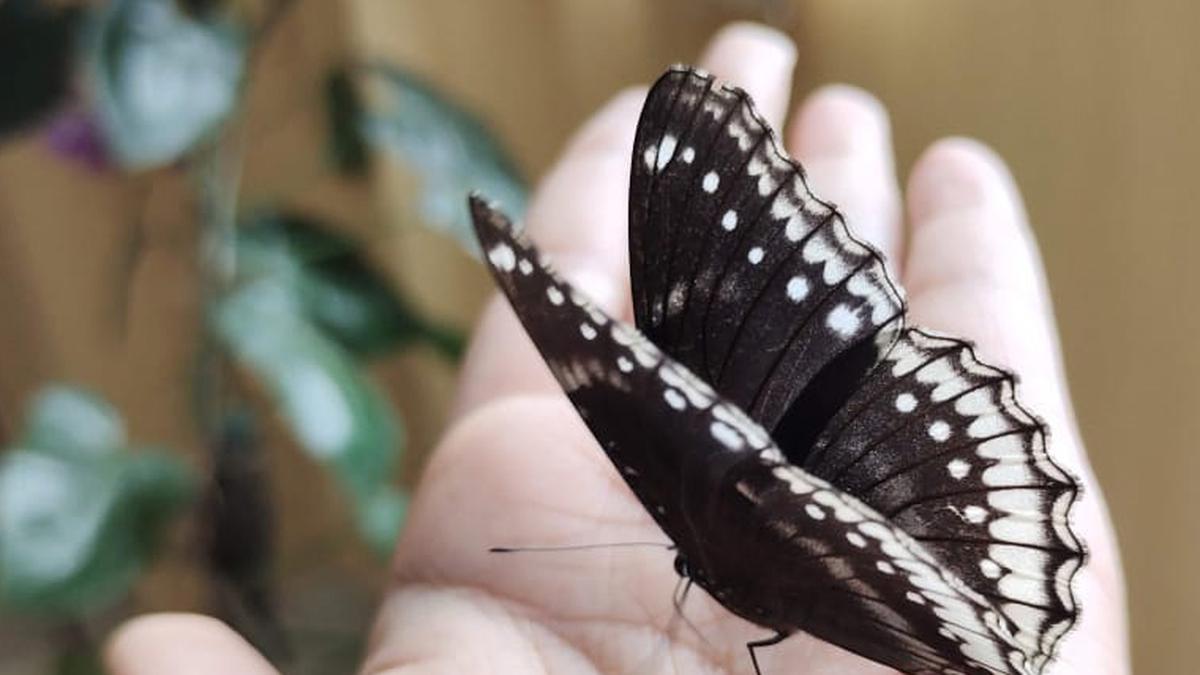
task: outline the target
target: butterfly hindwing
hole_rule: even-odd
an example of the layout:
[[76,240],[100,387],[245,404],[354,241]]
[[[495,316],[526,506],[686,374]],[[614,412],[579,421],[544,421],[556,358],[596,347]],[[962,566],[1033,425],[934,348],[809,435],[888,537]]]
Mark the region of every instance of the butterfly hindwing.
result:
[[974,590],[994,600],[998,608],[1021,627],[1015,636],[1044,661],[1052,656],[1058,639],[1073,625],[1077,611],[1070,581],[1083,560],[1082,546],[1069,528],[1069,511],[1079,492],[1076,482],[1048,456],[1044,426],[1016,402],[1014,378],[1006,372],[980,363],[967,343],[909,328],[819,437],[806,468],[868,503],[922,544]]
[[719,503],[712,505],[704,529],[715,534],[712,550],[728,557],[716,563],[736,568],[746,549],[769,561],[770,579],[737,579],[716,588],[714,594],[729,606],[748,605],[747,619],[763,622],[754,612],[755,604],[788,617],[791,625],[861,655],[908,672],[1023,673],[1032,658],[1012,636],[1017,628],[985,598],[968,587],[917,541],[867,505],[768,451],[728,471]]

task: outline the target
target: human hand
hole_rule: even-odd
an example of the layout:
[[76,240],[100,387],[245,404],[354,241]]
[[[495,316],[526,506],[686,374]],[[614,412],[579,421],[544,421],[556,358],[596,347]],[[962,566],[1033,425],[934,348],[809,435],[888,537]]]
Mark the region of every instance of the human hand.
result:
[[[651,547],[499,556],[487,552],[488,546],[667,541],[616,473],[558,387],[503,298],[497,297],[485,311],[463,370],[459,399],[450,429],[429,463],[397,551],[394,573],[362,671],[432,673],[752,672],[744,644],[770,634],[733,616],[701,593],[693,593],[684,610],[694,629],[674,619],[672,552]],[[975,142],[958,139],[938,142],[919,159],[908,182],[905,229],[885,112],[868,94],[846,87],[829,87],[810,96],[789,123],[786,146],[806,167],[815,193],[840,205],[852,227],[884,252],[906,289],[913,323],[976,340],[983,358],[1022,374],[1022,400],[1044,417],[1052,430],[1051,452],[1085,482],[1084,497],[1075,511],[1077,531],[1091,548],[1091,560],[1076,579],[1083,619],[1064,643],[1054,673],[1127,673],[1123,584],[1113,534],[1073,419],[1040,263],[1015,186],[998,157]],[[528,231],[567,278],[613,315],[630,320],[626,219],[630,151],[644,88],[620,94],[585,125],[542,184],[528,214]],[[271,673],[275,671],[227,628],[207,618],[176,615],[137,619],[116,635],[107,654],[110,668],[119,675],[150,673]],[[784,37],[761,28],[739,24],[719,33],[698,65],[751,92],[763,113],[778,126],[786,110],[795,50]],[[764,672],[864,673],[888,670],[807,636],[797,635],[759,654]]]

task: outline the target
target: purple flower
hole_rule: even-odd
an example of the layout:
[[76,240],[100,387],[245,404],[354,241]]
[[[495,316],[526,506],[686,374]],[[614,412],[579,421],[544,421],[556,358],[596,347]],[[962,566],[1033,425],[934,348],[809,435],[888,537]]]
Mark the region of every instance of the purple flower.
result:
[[64,158],[81,164],[92,171],[103,172],[112,168],[113,162],[93,111],[77,105],[64,108],[50,119],[44,129],[44,136],[48,145],[54,153]]

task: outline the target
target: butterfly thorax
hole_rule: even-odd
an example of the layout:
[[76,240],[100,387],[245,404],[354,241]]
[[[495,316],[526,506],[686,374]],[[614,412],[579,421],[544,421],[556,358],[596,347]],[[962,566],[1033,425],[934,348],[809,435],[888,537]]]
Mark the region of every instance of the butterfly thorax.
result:
[[827,581],[778,571],[795,569],[788,562],[805,553],[820,556],[831,549],[817,537],[801,534],[784,513],[777,520],[754,517],[777,483],[760,453],[744,453],[709,465],[708,470],[685,477],[683,493],[690,498],[684,506],[691,528],[699,535],[679,541],[676,571],[689,579],[732,612],[758,625],[788,634],[803,626],[808,607],[818,600],[815,590]]

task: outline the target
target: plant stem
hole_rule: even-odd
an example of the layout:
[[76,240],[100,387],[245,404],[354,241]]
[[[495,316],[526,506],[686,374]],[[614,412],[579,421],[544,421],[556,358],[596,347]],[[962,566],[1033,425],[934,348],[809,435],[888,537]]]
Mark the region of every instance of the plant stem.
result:
[[[212,469],[205,508],[201,512],[201,529],[205,534],[205,558],[211,579],[212,601],[217,613],[269,657],[286,658],[288,651],[283,625],[274,613],[273,542],[275,522],[268,495],[269,475],[253,433],[242,433],[239,428],[253,424],[249,406],[233,375],[234,363],[208,324],[213,314],[229,294],[235,292],[238,281],[238,199],[246,144],[243,106],[239,103],[225,122],[215,142],[201,149],[196,155],[196,176],[200,198],[199,274],[204,318],[197,391],[198,417]],[[230,505],[241,505],[240,513],[231,513]]]
[[264,18],[254,30],[254,43],[256,48],[265,43],[265,38],[269,36],[297,4],[297,0],[276,0],[266,11]]
[[232,392],[228,380],[229,360],[206,325],[215,307],[234,286],[237,275],[237,204],[244,148],[240,110],[235,111],[225,125],[217,142],[204,148],[197,159],[196,176],[200,198],[199,267],[201,302],[205,317],[200,359],[200,389],[197,400],[201,426],[206,438],[213,439],[219,437],[223,420],[228,412]]

